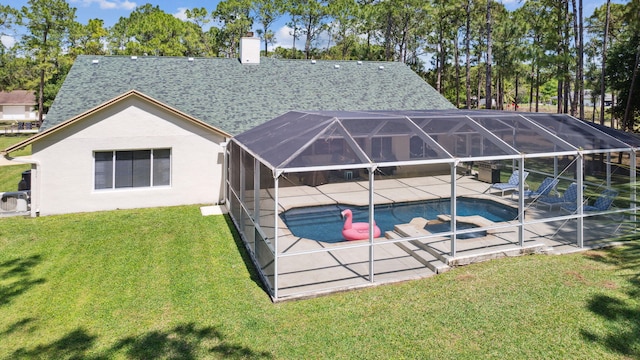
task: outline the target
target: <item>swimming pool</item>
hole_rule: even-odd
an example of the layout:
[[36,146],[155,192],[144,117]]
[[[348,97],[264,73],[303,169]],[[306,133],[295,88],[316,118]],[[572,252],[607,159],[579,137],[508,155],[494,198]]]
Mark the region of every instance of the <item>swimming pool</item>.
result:
[[[280,214],[281,218],[295,236],[331,243],[344,241],[341,232],[344,222],[341,216],[341,211],[347,208],[352,209],[354,222],[368,222],[368,207],[349,206],[341,204],[296,208],[290,209]],[[450,215],[450,198],[413,202],[379,205],[375,205],[375,221],[383,233],[392,230],[396,224],[406,224],[416,217],[421,217],[433,221],[440,214]],[[518,214],[518,209],[489,199],[465,198],[457,198],[457,216],[464,216],[479,215],[494,222],[503,222],[515,219]]]

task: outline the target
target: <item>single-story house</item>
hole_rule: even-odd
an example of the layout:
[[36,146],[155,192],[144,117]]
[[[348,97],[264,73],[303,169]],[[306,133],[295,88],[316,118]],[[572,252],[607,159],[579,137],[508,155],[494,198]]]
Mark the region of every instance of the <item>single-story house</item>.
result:
[[13,160],[31,163],[31,216],[79,212],[206,203],[213,204],[224,202],[224,155],[226,143],[230,138],[291,110],[380,110],[453,109],[451,104],[404,64],[391,62],[291,60],[260,57],[258,38],[243,38],[239,59],[132,56],[78,56],[57,96],[38,134],[5,150],[4,155],[11,160],[11,153],[28,145],[32,145],[32,156]]
[[15,90],[11,91],[0,91],[0,121],[7,122],[30,123],[37,120],[37,112],[34,110],[37,105],[36,97],[32,91],[24,90]]

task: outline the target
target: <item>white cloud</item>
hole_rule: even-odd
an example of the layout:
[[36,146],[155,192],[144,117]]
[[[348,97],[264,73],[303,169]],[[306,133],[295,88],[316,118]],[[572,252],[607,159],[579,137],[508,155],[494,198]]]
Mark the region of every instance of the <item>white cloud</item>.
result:
[[6,48],[10,48],[14,46],[16,42],[15,38],[12,36],[5,35],[1,35],[0,37],[0,41]]
[[100,0],[102,1],[91,1],[99,4],[100,9],[117,9],[117,3],[106,1]]
[[[293,29],[285,25],[278,29],[275,33],[276,42],[275,45],[269,45],[270,50],[273,50],[273,47],[292,48],[293,46]],[[296,42],[300,41],[299,38]]]
[[86,7],[90,6],[94,4],[98,4],[101,9],[105,10],[112,9],[119,9],[132,10],[137,7],[137,4],[128,0],[121,1],[119,0],[72,0],[72,3],[78,3],[82,6]]
[[122,8],[129,10],[132,10],[136,8],[137,7],[137,3],[126,0],[120,3]]
[[179,19],[184,21],[187,20],[186,11],[188,8],[183,7],[179,7],[177,10],[177,12],[173,14],[173,16]]

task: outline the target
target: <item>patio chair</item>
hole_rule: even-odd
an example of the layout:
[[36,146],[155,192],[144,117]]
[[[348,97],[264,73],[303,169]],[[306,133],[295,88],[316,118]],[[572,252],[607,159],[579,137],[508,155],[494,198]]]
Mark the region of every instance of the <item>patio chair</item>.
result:
[[[501,192],[501,196],[504,196],[505,191],[517,190],[519,187],[519,170],[514,170],[507,183],[495,183],[490,186],[489,191],[493,190],[497,190]],[[529,174],[527,171],[523,171],[523,182]]]
[[[555,188],[560,180],[552,178],[547,176],[542,182],[539,187],[535,190],[526,190],[522,193],[525,199],[530,198],[537,198],[541,196],[549,196],[552,190],[555,191]],[[516,189],[516,191],[512,192],[512,200],[514,195],[519,195],[519,193]]]
[[536,208],[539,204],[548,205],[550,210],[553,206],[557,205],[572,204],[570,203],[576,204],[577,200],[577,185],[575,182],[570,184],[562,195],[562,196],[541,196],[537,198]]
[[[613,200],[617,197],[618,193],[617,191],[609,189],[605,189],[597,198],[593,204],[594,205],[583,205],[583,212],[600,212],[608,210],[612,206]],[[577,208],[576,201],[572,203],[567,203],[562,205],[560,208],[570,213],[574,213],[577,212]]]

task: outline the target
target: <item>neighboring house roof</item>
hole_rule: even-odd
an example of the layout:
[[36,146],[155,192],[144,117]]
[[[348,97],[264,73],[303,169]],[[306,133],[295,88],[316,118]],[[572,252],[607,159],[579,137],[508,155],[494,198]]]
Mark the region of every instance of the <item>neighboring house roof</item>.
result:
[[134,90],[131,90],[117,97],[97,106],[62,123],[57,126],[50,128],[11,146],[5,149],[2,153],[7,154],[25,147],[41,139],[59,131],[71,125],[81,121],[94,114],[114,104],[129,98],[137,98],[152,104],[172,113],[177,116],[200,127],[204,128],[211,132],[219,134],[224,137],[230,137],[230,134],[223,131],[190,116],[166,105],[156,100]]
[[291,110],[381,110],[454,109],[452,105],[405,64],[396,62],[378,62],[286,60],[261,57],[260,64],[241,64],[238,59],[209,58],[98,56],[78,56],[48,114],[42,129],[51,128],[131,90],[145,94],[171,107],[234,135],[243,132]]
[[0,105],[33,105],[37,104],[35,95],[34,95],[33,91],[23,90],[14,90],[9,92],[5,91],[0,92]]

